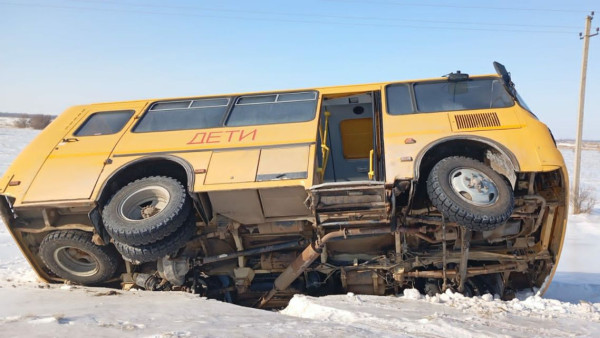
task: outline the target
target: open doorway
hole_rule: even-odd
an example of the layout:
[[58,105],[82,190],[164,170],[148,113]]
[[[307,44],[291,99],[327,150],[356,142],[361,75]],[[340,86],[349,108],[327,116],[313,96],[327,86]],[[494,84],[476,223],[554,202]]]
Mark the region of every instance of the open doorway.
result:
[[321,182],[336,182],[378,180],[381,175],[379,164],[381,160],[379,126],[379,112],[378,93],[371,92],[354,93],[325,96],[322,101],[319,134],[319,146],[318,156],[321,178]]

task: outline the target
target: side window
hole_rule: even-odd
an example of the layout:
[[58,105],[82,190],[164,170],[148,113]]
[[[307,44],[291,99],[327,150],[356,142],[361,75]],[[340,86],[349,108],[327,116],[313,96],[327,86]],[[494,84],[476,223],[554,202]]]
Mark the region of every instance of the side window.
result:
[[84,123],[80,126],[74,134],[74,136],[93,136],[114,134],[120,131],[130,119],[135,112],[131,110],[127,110],[125,111],[117,111],[101,112],[95,113],[88,117]]
[[135,127],[133,131],[139,132],[167,131],[211,128],[220,126],[227,109],[230,99],[228,98],[214,98],[210,99],[200,99],[180,101],[166,101],[154,103]]
[[481,109],[498,108],[510,107],[514,104],[513,100],[498,79],[474,79],[469,81],[453,82],[448,81],[440,82],[418,83],[414,85],[415,96],[419,112],[432,112]]
[[412,105],[412,101],[408,85],[400,84],[388,86],[386,91],[387,103],[387,109],[389,114],[393,115],[397,115],[410,114],[414,112]]
[[317,92],[300,92],[298,93],[288,93],[264,95],[243,96],[238,98],[234,106],[226,123],[227,126],[238,126],[300,122],[309,121],[314,118],[316,113]]

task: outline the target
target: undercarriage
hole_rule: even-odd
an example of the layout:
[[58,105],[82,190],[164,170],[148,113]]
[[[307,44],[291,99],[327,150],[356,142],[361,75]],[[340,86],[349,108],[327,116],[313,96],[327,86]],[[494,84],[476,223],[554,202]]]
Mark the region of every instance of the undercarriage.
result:
[[552,273],[560,243],[563,227],[564,197],[560,172],[522,173],[517,175],[514,193],[514,209],[508,221],[493,230],[473,231],[447,219],[425,199],[416,194],[419,182],[413,181],[398,182],[392,187],[373,181],[323,184],[312,188],[306,203],[315,216],[307,219],[287,219],[261,224],[241,224],[218,214],[208,222],[196,222],[197,232],[183,248],[154,262],[126,262],[126,270],[121,276],[121,285],[125,288],[137,287],[152,290],[182,290],[243,305],[269,308],[283,306],[294,293],[321,295],[348,292],[379,295],[400,293],[403,288],[416,288],[422,293],[431,295],[449,289],[469,295],[496,294],[508,300],[519,290],[545,287],[544,283]]

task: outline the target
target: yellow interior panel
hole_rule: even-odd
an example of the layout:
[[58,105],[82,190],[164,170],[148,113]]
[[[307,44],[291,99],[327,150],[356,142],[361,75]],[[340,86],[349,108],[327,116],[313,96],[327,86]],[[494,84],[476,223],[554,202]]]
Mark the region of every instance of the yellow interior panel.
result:
[[370,150],[373,149],[373,127],[371,118],[366,118],[362,119],[351,119],[340,121],[340,128],[342,141],[343,155],[345,159],[355,159],[368,158]]

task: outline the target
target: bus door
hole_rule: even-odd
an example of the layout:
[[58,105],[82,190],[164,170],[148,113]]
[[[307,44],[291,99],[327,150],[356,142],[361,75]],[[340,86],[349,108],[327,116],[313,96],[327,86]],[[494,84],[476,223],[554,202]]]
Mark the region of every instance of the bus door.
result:
[[318,158],[321,178],[321,182],[377,181],[383,179],[383,156],[381,143],[381,121],[380,94],[377,90],[368,92],[342,94],[324,96],[322,103],[319,130],[320,153]]
[[[385,188],[383,166],[384,161],[382,149],[380,91],[364,92],[325,96],[322,101],[319,134],[320,147],[319,172],[322,182],[310,188],[311,205],[317,225],[328,227],[346,225],[383,224],[389,222],[389,205]],[[355,217],[360,214],[359,220]]]

